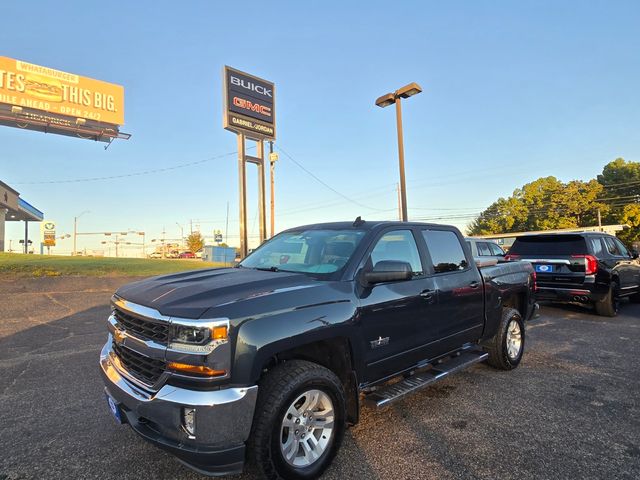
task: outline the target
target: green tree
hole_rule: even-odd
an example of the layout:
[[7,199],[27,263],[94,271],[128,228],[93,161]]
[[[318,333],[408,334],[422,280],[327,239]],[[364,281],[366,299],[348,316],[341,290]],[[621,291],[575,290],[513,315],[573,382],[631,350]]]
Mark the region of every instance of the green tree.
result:
[[620,219],[622,224],[626,224],[630,227],[628,228],[618,234],[619,238],[629,246],[634,242],[640,241],[640,203],[627,204],[623,209],[622,214]]
[[596,225],[598,208],[606,214],[608,206],[599,200],[604,187],[595,180],[585,182],[576,180],[565,183],[551,176],[538,179],[515,190],[512,196],[506,199],[500,198],[490,206],[475,220],[467,227],[471,235],[570,228]]
[[602,174],[598,175],[598,182],[604,186],[603,200],[611,206],[605,218],[606,223],[619,224],[627,223],[623,220],[624,210],[627,205],[640,201],[640,162],[636,162],[626,161],[622,158],[618,158],[604,167]]
[[197,252],[203,248],[204,244],[204,239],[200,232],[193,232],[187,237],[186,242],[189,251],[193,252]]

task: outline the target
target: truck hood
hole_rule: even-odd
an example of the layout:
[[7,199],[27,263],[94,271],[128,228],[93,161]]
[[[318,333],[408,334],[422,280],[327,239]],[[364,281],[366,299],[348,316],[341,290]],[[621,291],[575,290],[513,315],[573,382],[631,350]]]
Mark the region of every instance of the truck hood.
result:
[[319,284],[312,278],[300,273],[262,271],[242,268],[223,268],[221,269],[208,269],[154,277],[125,285],[117,290],[116,295],[128,301],[158,310],[162,315],[185,318],[199,318],[209,309],[231,303],[276,294],[294,289],[308,288]]

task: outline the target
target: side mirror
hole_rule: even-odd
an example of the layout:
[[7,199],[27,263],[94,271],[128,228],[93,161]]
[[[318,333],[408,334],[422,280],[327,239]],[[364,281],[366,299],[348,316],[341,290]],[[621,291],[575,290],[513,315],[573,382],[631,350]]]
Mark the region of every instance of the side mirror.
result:
[[380,283],[398,281],[408,280],[412,278],[413,274],[411,266],[408,262],[387,260],[377,262],[372,271],[364,272],[363,279],[365,283],[370,285]]
[[634,259],[638,259],[640,255],[638,251],[637,250],[633,250],[631,254],[633,260]]

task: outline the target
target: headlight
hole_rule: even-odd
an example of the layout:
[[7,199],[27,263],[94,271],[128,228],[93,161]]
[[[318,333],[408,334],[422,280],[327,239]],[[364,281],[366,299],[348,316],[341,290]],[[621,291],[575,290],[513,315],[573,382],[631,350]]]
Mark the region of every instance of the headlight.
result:
[[177,343],[195,344],[199,345],[207,343],[212,337],[210,327],[196,327],[179,325],[175,325],[173,328],[172,340]]
[[205,323],[205,325],[195,325],[174,323],[171,327],[170,348],[174,348],[187,351],[191,353],[209,353],[217,346],[228,341],[228,321],[218,322]]

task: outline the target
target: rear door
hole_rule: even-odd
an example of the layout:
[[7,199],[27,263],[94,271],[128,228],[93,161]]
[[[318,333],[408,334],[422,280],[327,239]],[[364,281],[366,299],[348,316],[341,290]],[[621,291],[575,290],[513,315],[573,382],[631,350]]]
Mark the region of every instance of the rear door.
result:
[[426,305],[420,334],[424,344],[428,346],[426,353],[431,357],[445,353],[466,343],[478,339],[484,327],[484,291],[480,274],[472,258],[467,258],[462,247],[461,238],[452,230],[429,227],[421,229],[421,231],[430,265],[428,277],[433,281],[432,288],[436,298],[434,304]]
[[562,235],[535,235],[519,237],[509,251],[509,258],[531,262],[537,274],[537,284],[540,289],[551,288],[580,289],[584,288],[586,276],[587,262],[586,256],[591,254],[585,238],[580,235],[560,234]]
[[623,244],[617,238],[606,236],[603,239],[609,259],[611,269],[617,274],[619,282],[620,292],[623,295],[635,291],[639,283],[638,276],[638,268],[631,255]]

